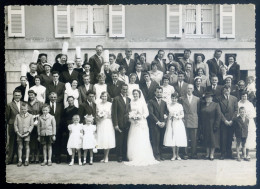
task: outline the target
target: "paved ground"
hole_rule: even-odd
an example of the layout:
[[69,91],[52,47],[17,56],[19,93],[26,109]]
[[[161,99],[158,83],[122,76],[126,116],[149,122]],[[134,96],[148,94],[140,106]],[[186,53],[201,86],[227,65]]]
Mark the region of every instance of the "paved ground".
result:
[[200,185],[198,184],[207,185],[256,185],[256,159],[253,159],[249,162],[244,161],[238,162],[234,160],[219,160],[215,159],[214,161],[204,160],[170,161],[168,160],[164,161],[159,164],[145,167],[130,167],[115,161],[111,161],[107,163],[103,163],[95,162],[93,166],[88,165],[82,166],[75,165],[71,167],[64,163],[58,165],[54,163],[51,167],[32,164],[27,167],[22,166],[19,169],[15,164],[6,166],[6,181],[9,183],[68,183],[91,184],[189,184]]

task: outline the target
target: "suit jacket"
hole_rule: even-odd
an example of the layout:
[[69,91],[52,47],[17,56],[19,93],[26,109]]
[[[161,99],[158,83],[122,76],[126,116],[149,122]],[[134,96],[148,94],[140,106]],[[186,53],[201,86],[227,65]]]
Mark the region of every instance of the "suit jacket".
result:
[[[182,58],[180,59],[179,60],[179,61],[182,71],[185,71],[185,66],[187,62],[187,60],[183,58]],[[193,62],[190,58],[189,60],[189,63],[192,64],[192,70],[194,70],[194,60]]]
[[221,119],[223,123],[225,120],[229,121],[233,120],[237,117],[238,109],[238,103],[237,98],[231,95],[229,95],[229,100],[228,100],[222,95],[219,99],[219,103],[222,114],[221,115]]
[[64,83],[72,83],[73,80],[75,80],[79,81],[79,73],[77,71],[73,70],[70,76],[69,71],[64,71],[62,72],[60,77],[60,81]]
[[91,57],[90,56],[89,63],[91,66],[91,67],[90,71],[95,73],[94,74],[95,77],[94,78],[96,84],[97,82],[96,76],[98,75],[99,72],[100,74],[101,68],[102,66],[104,61],[103,57],[101,57],[101,61],[96,54],[94,55]]
[[206,91],[208,92],[212,92],[214,95],[213,101],[216,102],[217,102],[218,96],[219,98],[222,94],[222,87],[224,86],[218,85],[217,86],[215,91],[214,89],[213,91],[212,86],[210,86],[206,87]]
[[121,90],[122,86],[122,85],[125,83],[119,80],[118,79],[115,86],[113,83],[108,85],[107,87],[107,91],[109,94],[111,98],[115,98],[116,96],[120,95]]
[[147,102],[155,97],[155,91],[158,86],[159,86],[158,83],[152,80],[151,79],[151,83],[149,89],[148,88],[146,82],[144,82],[140,84],[140,88],[146,101]]
[[182,97],[187,95],[187,89],[188,83],[184,82],[183,83],[182,87],[180,89],[178,82],[178,80],[177,83],[175,83],[173,84],[175,91],[180,95],[178,96]]
[[181,101],[181,103],[183,107],[184,111],[184,115],[185,127],[188,128],[198,128],[198,122],[199,118],[198,118],[200,107],[200,99],[197,97],[193,95],[191,102],[190,104],[186,95]]
[[106,76],[105,83],[108,84],[108,85],[113,83],[112,78],[112,73],[110,69],[109,72],[104,71],[106,72],[104,72]]
[[[96,115],[96,104],[94,103],[92,103],[92,108],[89,104],[88,101],[87,101],[83,102],[83,103],[79,105],[79,108],[78,113],[80,117],[81,123],[85,123],[85,119],[84,116],[88,114],[88,115],[92,115],[95,119]],[[95,124],[95,120],[94,118],[94,122]]]
[[158,121],[163,122],[165,121],[164,116],[164,114],[168,115],[168,109],[165,101],[161,100],[160,106],[158,103],[156,98],[154,98],[152,99],[148,102],[149,118],[151,121],[151,125],[156,126],[156,124]]
[[243,138],[241,137],[246,138],[248,135],[248,131],[249,119],[247,118],[246,117],[244,122],[241,117],[242,116],[237,116],[239,117],[235,118],[233,124],[236,138]]
[[24,101],[24,99],[26,87],[25,87],[21,85],[15,88],[16,89],[17,89],[21,91],[22,95],[21,101]]
[[205,87],[200,86],[200,87],[199,91],[195,85],[194,88],[193,95],[198,97],[201,98],[202,98],[203,94],[205,93],[206,89]]
[[46,87],[46,92],[47,102],[49,102],[49,101],[48,97],[51,92],[56,92],[57,94],[57,103],[61,103],[59,102],[63,103],[64,98],[65,84],[61,82],[58,82],[57,86],[55,87],[53,82],[49,83]]
[[209,70],[209,75],[210,77],[215,74],[216,75],[218,75],[220,71],[220,66],[225,64],[220,60],[219,59],[219,64],[218,66],[217,62],[215,58],[211,58],[213,59],[209,59],[206,63],[208,64]]
[[163,60],[162,59],[163,63],[162,66],[160,62],[158,59],[154,59],[151,64],[153,64],[155,61],[157,64],[157,69],[163,72],[163,74],[165,74],[167,70],[166,62]]
[[[137,75],[135,83],[140,85],[141,83],[145,82],[144,77],[144,72],[141,72],[140,80]],[[136,73],[136,72],[135,71],[135,73]]]
[[[56,134],[58,130],[59,131],[60,126],[61,122],[61,119],[63,114],[64,106],[63,108],[63,103],[57,103],[56,101],[56,108],[54,113],[54,109],[50,106],[50,113],[53,117],[54,116],[56,123]],[[48,104],[50,105],[50,101]]]
[[34,75],[33,77],[28,71],[26,75],[29,85],[29,89],[30,88],[35,85],[34,79],[35,79]]
[[[7,124],[12,125],[14,124],[15,118],[18,113],[19,115],[20,110],[18,110],[18,108],[15,102],[13,101],[11,102],[6,105],[5,116],[5,117]],[[21,105],[20,103],[20,107],[21,107]],[[19,102],[22,103],[21,101]]]
[[82,68],[74,68],[75,71],[79,72],[79,74],[84,72],[84,69]]
[[130,74],[135,72],[135,66],[136,64],[134,59],[130,59],[130,61],[129,66],[127,63],[125,59],[125,57],[122,61],[121,65],[125,66],[126,70],[126,75],[129,76]]
[[[83,76],[84,75],[86,74],[85,70],[84,72],[79,73],[79,81],[78,79],[79,83],[78,86],[83,85],[84,85]],[[95,78],[93,77],[95,77],[93,72],[90,72],[89,75],[90,79],[90,83],[93,84],[94,84]]]
[[45,73],[44,73],[40,75],[41,79],[41,84],[46,87],[47,85],[53,81],[53,77],[51,73],[50,74],[48,77]]
[[240,65],[235,62],[233,64],[227,72],[228,75],[232,75],[233,76],[233,80],[232,82],[233,84],[237,84],[237,83],[240,79]]
[[194,76],[193,71],[192,71],[189,76],[188,76],[186,72],[185,71],[185,76],[184,81],[189,84],[193,84],[194,82]]
[[120,95],[114,98],[112,104],[112,118],[113,126],[119,126],[120,129],[128,128],[130,125],[129,120],[130,102],[131,101],[130,98],[126,97],[126,103],[125,103],[123,98],[121,94]]
[[[86,85],[81,85],[78,89],[79,93],[79,97],[78,101],[79,99],[79,104],[81,104],[87,101],[87,97],[86,92],[87,94],[87,90],[85,86]],[[89,90],[93,90],[93,85],[91,84],[89,84]]]

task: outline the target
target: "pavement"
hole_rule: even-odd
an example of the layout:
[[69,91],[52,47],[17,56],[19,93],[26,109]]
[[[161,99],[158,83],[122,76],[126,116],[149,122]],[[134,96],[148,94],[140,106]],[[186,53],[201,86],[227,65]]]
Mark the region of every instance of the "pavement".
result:
[[40,164],[31,164],[27,167],[18,167],[14,164],[8,165],[6,167],[6,183],[46,183],[81,184],[170,184],[175,185],[179,184],[190,185],[256,185],[256,159],[252,158],[250,162],[246,161],[239,162],[235,160],[221,160],[215,159],[214,161],[204,160],[188,160],[174,161],[166,160],[159,163],[159,164],[142,167],[136,167],[128,166],[123,163],[119,163],[115,161],[110,161],[106,163],[95,162],[91,165],[80,166],[76,164],[70,167],[67,163],[57,164],[53,163],[52,166],[40,166]]

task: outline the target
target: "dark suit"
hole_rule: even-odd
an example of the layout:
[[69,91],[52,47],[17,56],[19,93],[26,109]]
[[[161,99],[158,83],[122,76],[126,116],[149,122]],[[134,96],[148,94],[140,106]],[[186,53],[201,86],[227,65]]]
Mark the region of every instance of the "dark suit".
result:
[[68,83],[69,81],[70,85],[74,79],[75,80],[79,81],[79,73],[77,71],[73,70],[71,74],[69,74],[69,71],[63,71],[60,76],[60,81],[64,83]]
[[146,82],[140,83],[139,86],[140,84],[140,88],[146,101],[147,102],[155,97],[155,92],[157,87],[159,86],[158,83],[152,80],[151,79],[151,83],[149,89],[148,88]]
[[125,66],[126,70],[126,75],[129,76],[130,74],[135,72],[135,66],[136,64],[134,59],[130,59],[130,61],[129,66],[127,63],[125,57],[122,61],[121,65]]
[[247,138],[248,136],[248,131],[249,119],[247,118],[246,117],[244,122],[243,120],[240,115],[239,117],[238,115],[238,117],[234,119],[233,124],[234,129],[236,138],[241,141],[241,138]]
[[29,85],[30,88],[35,85],[34,79],[35,79],[34,75],[33,77],[28,71],[26,75]]
[[120,95],[121,90],[122,86],[124,83],[124,82],[117,80],[116,85],[112,84],[114,83],[108,85],[107,87],[107,91],[109,94],[111,98],[115,98],[116,96]]
[[[83,79],[83,75],[87,74],[85,73],[87,72],[81,72],[83,73],[79,73],[79,82],[78,86],[85,84],[84,83]],[[90,73],[86,75],[89,75],[90,79],[90,83],[93,84],[94,84],[95,78],[94,77],[94,73],[92,72],[88,72]]]
[[117,155],[118,159],[127,159],[127,154],[126,156],[127,148],[127,142],[129,126],[130,126],[129,119],[130,103],[130,98],[126,97],[126,104],[121,94],[119,96],[115,97],[112,103],[112,118],[113,126],[116,127],[117,125],[122,132],[120,134],[120,132],[116,130],[115,132],[116,136],[116,147]]
[[64,95],[65,88],[65,84],[61,82],[58,82],[57,86],[54,86],[54,83],[52,82],[46,86],[46,92],[47,102],[49,102],[49,101],[48,97],[51,92],[56,92],[57,94],[57,103],[63,103]]
[[215,58],[211,58],[213,59],[209,59],[206,63],[208,64],[209,70],[209,75],[210,77],[215,74],[216,75],[218,75],[220,71],[220,66],[224,65],[224,63],[220,60],[219,59],[219,64],[218,66],[217,62]]
[[68,67],[66,63],[65,64],[61,64],[57,62],[55,64],[54,62],[52,69],[51,68],[51,72],[56,71],[57,71],[61,74],[63,71],[67,71],[68,69]]
[[194,70],[194,60],[193,62],[190,58],[189,61],[189,62],[185,59],[183,58],[182,57],[179,61],[182,71],[185,71],[185,65],[188,63],[190,63],[192,66],[192,70]]
[[214,88],[211,86],[206,87],[206,91],[208,92],[212,92],[214,94],[213,101],[216,102],[218,101],[218,99],[222,94],[222,87],[224,86],[217,85],[216,89],[212,89]]
[[237,98],[231,95],[229,95],[229,100],[228,100],[222,95],[219,99],[219,103],[221,110],[221,118],[220,131],[221,155],[224,156],[226,155],[230,157],[232,156],[232,151],[231,146],[232,148],[232,142],[234,130],[233,129],[233,125],[229,126],[228,126],[224,123],[226,119],[228,121],[232,121],[237,117],[238,109],[238,105]]
[[61,151],[62,147],[61,140],[62,142],[62,138],[61,121],[62,117],[61,116],[63,115],[63,111],[64,107],[63,108],[63,103],[56,103],[55,113],[54,111],[54,107],[51,106],[49,102],[48,104],[49,104],[51,108],[50,110],[50,114],[54,116],[56,123],[56,140],[53,147],[54,147],[55,158],[59,160],[60,160]]
[[50,73],[48,77],[45,73],[44,73],[40,75],[41,79],[41,84],[46,87],[47,85],[53,81],[53,77],[51,73]]
[[80,74],[84,72],[84,69],[82,68],[74,68],[74,70],[78,72]]
[[193,84],[194,82],[194,76],[192,71],[189,76],[185,71],[185,75],[184,82],[185,82],[189,84]]
[[[137,85],[138,83],[140,87],[140,84],[145,82],[144,77],[144,72],[141,72],[141,74],[140,79],[137,75],[136,80],[135,82]],[[135,71],[136,75],[138,74],[136,73]]]
[[[79,108],[78,113],[80,117],[80,121],[81,123],[85,123],[85,119],[84,116],[88,115],[92,115],[95,119],[96,115],[96,105],[93,101],[92,104],[92,108],[90,105],[88,101],[87,101],[83,102],[83,103],[79,105]],[[95,120],[94,121],[95,123]]]
[[177,82],[173,84],[173,86],[175,90],[179,95],[181,97],[188,95],[187,94],[187,89],[188,83],[187,83],[183,81],[182,87],[180,88],[178,80]]
[[[17,114],[19,114],[20,110],[18,110],[18,108],[15,102],[13,100],[11,103],[7,104],[5,112],[5,116],[6,122],[8,125],[8,132],[7,130],[9,137],[9,145],[8,156],[7,163],[12,163],[13,161],[14,156],[15,152],[17,155],[17,136],[14,129],[14,122]],[[20,108],[22,102],[20,100]]]
[[103,58],[102,56],[100,61],[99,57],[96,54],[94,55],[91,57],[90,56],[89,63],[91,66],[91,67],[90,71],[93,72],[94,72],[94,83],[97,83],[98,82],[96,78],[99,73],[100,73],[102,65],[103,65]]
[[24,101],[24,99],[26,87],[21,85],[17,87],[16,86],[15,91],[17,89],[21,91],[22,96],[21,101]]
[[149,116],[149,126],[151,130],[151,135],[153,152],[154,156],[156,159],[161,158],[161,154],[160,145],[162,145],[162,141],[164,136],[165,128],[161,128],[156,124],[158,121],[163,122],[165,121],[164,116],[164,114],[168,115],[168,111],[167,106],[165,101],[161,100],[160,106],[158,103],[156,98],[154,98],[148,102]]
[[162,63],[163,61],[162,66],[159,60],[158,59],[154,59],[151,64],[152,65],[155,61],[157,64],[157,69],[163,72],[163,74],[165,74],[167,70],[166,62],[163,60],[162,59]]
[[[85,85],[81,85],[78,89],[79,95],[79,97],[78,101],[79,99],[79,104],[81,104],[87,101],[87,94],[86,96],[87,91],[86,86]],[[93,85],[91,84],[89,84],[89,89],[88,90],[93,90]]]
[[201,98],[202,98],[203,94],[205,93],[206,89],[205,87],[200,86],[200,89],[198,89],[195,85],[194,88],[193,95],[198,97]]
[[227,75],[232,75],[233,77],[232,83],[234,84],[238,84],[237,83],[240,79],[240,65],[235,62],[234,62],[232,66],[231,66],[227,72]]

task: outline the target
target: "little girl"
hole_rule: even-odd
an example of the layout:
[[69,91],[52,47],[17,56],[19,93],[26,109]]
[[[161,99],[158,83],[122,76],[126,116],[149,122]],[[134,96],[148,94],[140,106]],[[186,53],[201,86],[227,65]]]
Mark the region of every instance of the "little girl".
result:
[[85,117],[85,121],[86,123],[87,124],[83,125],[83,143],[84,157],[83,165],[87,164],[86,163],[86,158],[88,149],[90,152],[90,160],[89,165],[92,165],[93,163],[93,149],[95,148],[96,144],[96,138],[95,136],[96,126],[92,124],[93,122],[94,117],[91,115],[87,115],[83,117]]
[[83,135],[82,132],[83,124],[80,124],[80,118],[78,114],[74,115],[72,119],[73,123],[73,124],[68,125],[68,129],[70,132],[69,139],[67,145],[67,147],[69,155],[72,155],[72,157],[71,161],[69,165],[74,165],[75,150],[76,151],[77,149],[78,155],[78,159],[79,165],[82,165],[81,158],[82,139]]

